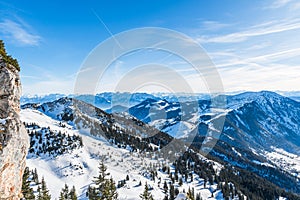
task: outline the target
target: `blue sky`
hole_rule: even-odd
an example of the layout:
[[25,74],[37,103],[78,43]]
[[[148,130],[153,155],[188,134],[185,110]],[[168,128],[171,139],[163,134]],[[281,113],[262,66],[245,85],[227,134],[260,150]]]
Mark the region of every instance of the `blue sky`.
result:
[[[21,66],[21,77],[24,94],[73,93],[74,89],[74,82],[84,60],[97,45],[112,35],[134,28],[149,27],[161,27],[178,31],[194,39],[203,47],[214,63],[220,75],[225,91],[232,91],[249,90],[253,91],[266,90],[283,90],[288,91],[299,90],[300,80],[300,2],[296,0],[268,0],[264,1],[254,0],[235,1],[231,0],[191,1],[173,1],[169,0],[139,1],[35,1],[0,1],[0,38],[4,40],[8,52],[18,59]],[[115,83],[134,66],[153,62],[170,66],[179,60],[176,56],[168,55],[162,52],[151,53],[144,51],[130,57],[122,57],[112,65],[107,73],[107,77],[99,81],[97,91],[114,91]],[[205,92],[205,86],[195,73],[182,73],[195,92]],[[182,63],[178,69],[190,68],[187,63]],[[160,91],[160,88],[149,88],[145,91]]]

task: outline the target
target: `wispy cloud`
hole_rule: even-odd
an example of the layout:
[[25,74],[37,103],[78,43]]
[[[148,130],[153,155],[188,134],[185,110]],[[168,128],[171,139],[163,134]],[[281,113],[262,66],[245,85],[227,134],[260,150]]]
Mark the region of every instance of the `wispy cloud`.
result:
[[[235,68],[230,70],[226,69],[227,70],[219,70],[222,77],[225,88],[229,91],[246,90],[274,90],[278,89],[283,90],[298,90],[299,78],[294,74],[299,74],[300,70],[298,66],[293,67],[289,65],[277,64],[270,64],[266,66],[252,65],[248,65],[247,67],[243,67]],[[238,78],[231,78],[236,77]]]
[[24,79],[25,78],[26,79],[39,80],[43,80],[43,78],[37,76],[25,75],[21,75],[21,78]]
[[292,20],[283,20],[278,22],[274,21],[272,21],[265,23],[253,26],[244,31],[236,32],[229,34],[218,36],[202,36],[197,39],[200,43],[235,43],[242,42],[250,38],[260,36],[287,31],[298,29],[300,29],[300,19],[296,19]]
[[291,12],[292,11],[299,10],[300,8],[300,2],[297,2],[293,3],[290,7]]
[[291,2],[293,1],[291,0],[275,0],[272,4],[266,7],[266,8],[271,9],[275,9],[280,8],[285,6]]
[[263,55],[264,56],[259,56],[249,59],[252,61],[256,61],[254,62],[261,61],[265,61],[272,62],[280,60],[282,60],[298,56],[300,55],[300,48],[294,48],[296,49],[291,49],[277,52],[269,54]]
[[213,21],[207,20],[208,21],[203,21],[202,24],[202,29],[209,31],[215,31],[231,26],[231,24],[222,23],[217,21]]
[[78,71],[67,76],[67,78],[76,78],[79,74],[93,70],[95,70],[96,67],[84,67],[86,68],[82,68],[78,70]]
[[74,93],[74,84],[76,76],[68,76],[64,75],[59,77],[57,72],[48,68],[30,63],[24,63],[24,64],[26,68],[30,68],[32,70],[25,72],[26,74],[23,74],[24,72],[21,72],[21,76],[22,82],[23,87],[22,94],[37,94],[37,90],[39,94],[43,94],[58,93],[69,94]]
[[10,19],[6,19],[1,22],[0,23],[0,33],[1,33],[6,37],[7,37],[22,45],[36,46],[40,44],[41,38],[40,36],[29,32],[28,27],[21,23],[16,21],[8,20]]
[[277,11],[284,12],[288,12],[288,15],[293,16],[299,16],[299,13],[297,12],[300,8],[300,2],[296,0],[275,0],[273,3],[266,6],[261,9],[264,10],[273,10],[275,12],[279,12]]
[[[216,66],[217,65],[219,69],[224,69],[231,70],[237,68],[246,68],[250,66],[254,67],[263,68],[264,68],[277,62],[291,58],[299,57],[300,53],[300,48],[296,48],[294,49],[284,50],[267,54],[246,58],[238,57],[240,56],[234,54],[226,55],[227,59],[221,60],[219,61],[221,62],[216,62]],[[214,56],[217,53],[213,53]]]

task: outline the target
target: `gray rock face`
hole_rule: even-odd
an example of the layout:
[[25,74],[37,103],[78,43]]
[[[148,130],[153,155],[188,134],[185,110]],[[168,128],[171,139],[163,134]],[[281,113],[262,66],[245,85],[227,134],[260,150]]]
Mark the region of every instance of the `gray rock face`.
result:
[[20,103],[21,85],[18,71],[12,66],[5,63],[0,57],[0,199],[6,199],[15,200],[20,199],[21,195],[22,176],[26,165],[25,163],[27,152],[29,145],[29,139],[26,130],[19,117],[20,107]]

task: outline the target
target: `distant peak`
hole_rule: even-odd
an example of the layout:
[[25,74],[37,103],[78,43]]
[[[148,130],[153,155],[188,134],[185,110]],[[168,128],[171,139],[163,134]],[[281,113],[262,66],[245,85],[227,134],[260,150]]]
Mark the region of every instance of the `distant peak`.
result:
[[279,98],[277,97],[285,98],[279,94],[278,94],[275,92],[264,90],[263,91],[255,92],[246,92],[239,94],[231,96],[234,98],[243,99],[250,98],[254,99],[260,97],[264,97],[268,98],[272,97],[276,97]]

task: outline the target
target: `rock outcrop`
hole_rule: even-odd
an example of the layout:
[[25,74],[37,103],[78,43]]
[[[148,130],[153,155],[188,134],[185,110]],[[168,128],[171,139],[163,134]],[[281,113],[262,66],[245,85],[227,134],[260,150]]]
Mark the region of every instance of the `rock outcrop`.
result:
[[22,176],[26,165],[25,162],[29,143],[29,139],[26,130],[19,117],[20,107],[20,101],[21,87],[18,69],[4,61],[2,55],[0,55],[0,200],[4,199],[15,200],[20,199],[21,195]]

